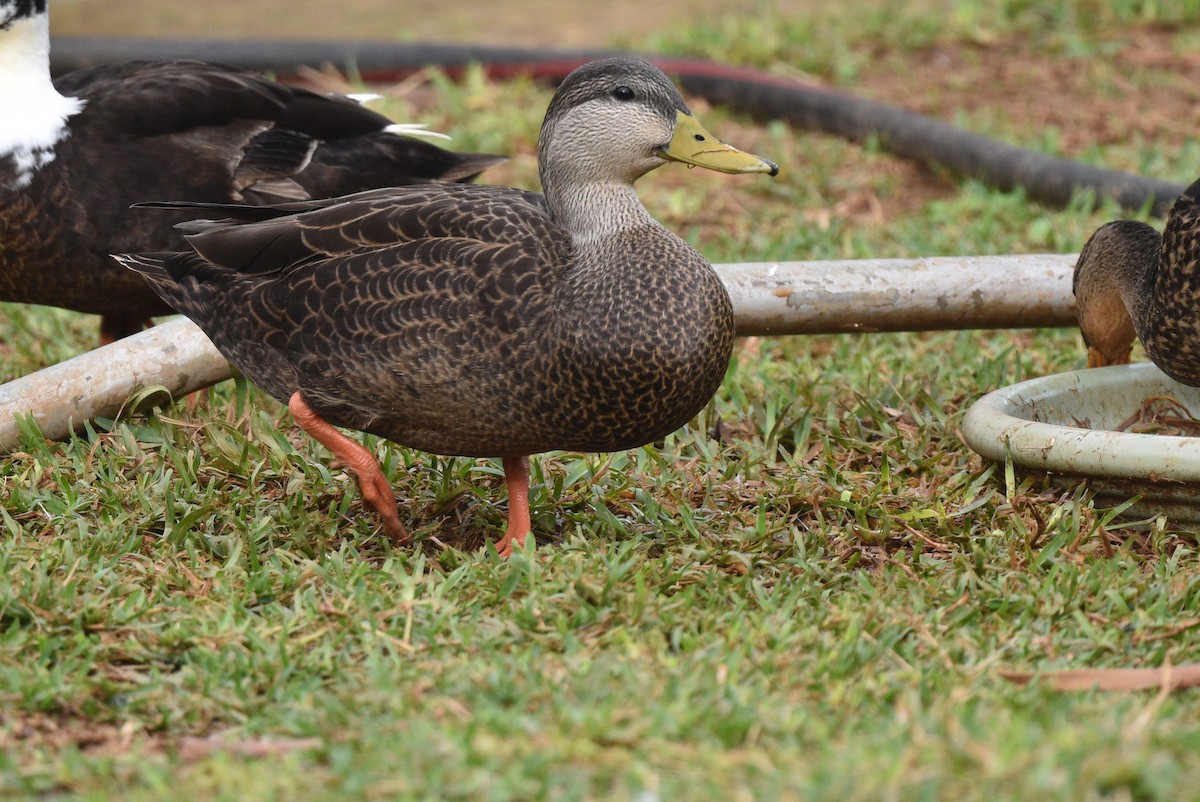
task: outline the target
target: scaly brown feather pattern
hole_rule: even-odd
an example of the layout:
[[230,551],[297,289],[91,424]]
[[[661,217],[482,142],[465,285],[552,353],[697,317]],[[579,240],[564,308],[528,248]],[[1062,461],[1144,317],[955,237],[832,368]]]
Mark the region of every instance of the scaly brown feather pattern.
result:
[[1169,376],[1185,384],[1200,386],[1200,179],[1183,192],[1169,212],[1162,236],[1146,223],[1124,220],[1111,222],[1098,229],[1085,246],[1076,267],[1074,286],[1083,337],[1102,365],[1128,361],[1128,349],[1135,333],[1150,359]]
[[554,449],[609,451],[635,447],[663,437],[697,414],[721,383],[732,351],[734,324],[731,301],[715,272],[700,254],[652,219],[633,191],[634,180],[671,160],[724,170],[777,173],[776,165],[720,144],[694,120],[669,78],[652,66],[634,59],[605,59],[575,69],[557,90],[539,135],[538,160],[544,195],[503,187],[436,185],[380,189],[328,201],[304,201],[268,207],[192,206],[233,219],[187,223],[187,252],[121,256],[122,263],[141,273],[164,298],[194,321],[248,378],[288,405],[299,424],[354,469],[365,497],[396,543],[408,540],[374,457],[333,429],[332,424],[371,432],[403,445],[442,454],[502,457],[510,496],[509,523],[497,549],[507,555],[529,535],[528,455]]
[[15,165],[0,154],[0,300],[54,305],[122,320],[118,333],[132,333],[145,318],[170,312],[170,308],[137,274],[119,267],[109,254],[131,251],[181,249],[187,246],[173,226],[188,214],[128,208],[136,202],[151,200],[264,203],[306,197],[325,197],[377,187],[441,180],[469,180],[500,157],[453,153],[416,139],[383,132],[391,121],[347,98],[320,95],[219,65],[182,61],[132,62],[76,71],[56,80],[59,93],[87,100],[83,110],[69,119],[70,133],[56,147],[54,160],[36,172],[27,186],[8,188]]
[[634,447],[666,435],[697,414],[720,384],[732,349],[733,321],[730,300],[710,266],[680,239],[660,228],[634,229],[597,249],[580,252],[550,217],[539,195],[498,187],[437,185],[373,191],[291,216],[245,224],[213,224],[188,239],[196,252],[141,260],[134,264],[171,303],[203,327],[223,353],[257,384],[284,402],[296,389],[327,420],[434,453],[485,456],[536,453],[553,449],[605,451]]

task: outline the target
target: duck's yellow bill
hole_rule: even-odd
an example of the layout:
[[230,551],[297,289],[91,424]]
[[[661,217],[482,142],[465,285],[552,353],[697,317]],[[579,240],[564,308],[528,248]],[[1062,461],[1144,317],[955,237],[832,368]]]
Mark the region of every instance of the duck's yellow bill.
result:
[[661,155],[670,160],[731,174],[750,173],[766,173],[773,176],[778,175],[778,166],[772,162],[752,154],[740,151],[722,142],[712,135],[691,115],[678,111],[674,134],[670,143],[659,151]]

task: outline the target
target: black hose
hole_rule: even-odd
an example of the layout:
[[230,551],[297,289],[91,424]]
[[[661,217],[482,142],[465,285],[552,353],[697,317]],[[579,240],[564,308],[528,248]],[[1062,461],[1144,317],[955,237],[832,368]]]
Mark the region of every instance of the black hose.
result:
[[[1030,198],[1049,205],[1065,206],[1077,192],[1089,191],[1097,198],[1111,198],[1126,210],[1149,210],[1163,216],[1186,185],[1100,168],[1050,156],[962,130],[938,120],[881,103],[751,70],[700,60],[650,56],[650,60],[677,77],[685,91],[761,120],[784,120],[796,128],[830,134],[860,143],[874,136],[882,146],[897,156],[945,168],[1006,191],[1022,186]],[[196,58],[286,76],[300,65],[318,66],[329,64],[352,67],[367,81],[390,81],[432,65],[454,74],[473,62],[483,65],[491,76],[501,78],[522,74],[558,81],[577,65],[614,51],[561,51],[450,44],[290,40],[188,40],[73,37],[53,38],[51,68],[55,75],[82,67],[133,59]]]
[[781,119],[800,129],[820,131],[860,143],[875,135],[885,149],[898,156],[930,165],[937,165],[1006,191],[1022,186],[1030,198],[1052,206],[1066,206],[1077,192],[1089,190],[1098,198],[1111,197],[1124,209],[1137,211],[1149,207],[1155,214],[1164,215],[1187,185],[1089,165],[1044,154],[963,130],[932,118],[875,101],[812,88],[769,84],[749,78],[733,77],[682,76],[681,83],[687,91],[759,119]]

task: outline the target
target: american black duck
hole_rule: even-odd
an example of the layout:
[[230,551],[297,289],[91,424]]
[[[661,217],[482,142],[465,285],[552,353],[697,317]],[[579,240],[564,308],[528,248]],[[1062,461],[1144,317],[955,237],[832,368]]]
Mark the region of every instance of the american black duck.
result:
[[1135,334],[1151,360],[1170,377],[1192,386],[1200,386],[1200,179],[1183,192],[1169,211],[1162,236],[1150,225],[1137,221],[1121,220],[1107,223],[1096,231],[1083,248],[1076,266],[1073,284],[1081,330],[1088,349],[1088,367],[1128,363]]
[[0,300],[52,305],[101,315],[102,341],[138,331],[150,317],[172,311],[137,275],[116,265],[110,253],[186,248],[173,224],[187,217],[129,208],[138,201],[162,199],[222,202],[264,203],[339,195],[372,188],[420,182],[469,180],[500,157],[453,153],[401,133],[407,129],[347,97],[320,95],[226,67],[197,61],[133,62],[80,70],[50,81],[47,0],[0,0]]
[[593,62],[574,71],[560,86],[547,111],[537,146],[544,195],[505,187],[434,185],[375,190],[339,199],[216,211],[244,219],[189,223],[189,252],[123,256],[174,307],[195,321],[249,379],[288,405],[299,424],[355,471],[365,499],[380,515],[390,537],[406,540],[392,492],[374,457],[329,424],[371,432],[401,444],[438,454],[502,457],[510,501],[508,528],[496,547],[505,555],[529,533],[528,455],[550,450],[609,451],[638,447],[676,430],[700,411],[721,383],[731,354],[735,328],[729,296],[703,256],[651,218],[631,186],[637,178],[671,160],[731,173],[777,173],[776,165],[722,144],[698,124],[668,77],[644,61],[622,58]]

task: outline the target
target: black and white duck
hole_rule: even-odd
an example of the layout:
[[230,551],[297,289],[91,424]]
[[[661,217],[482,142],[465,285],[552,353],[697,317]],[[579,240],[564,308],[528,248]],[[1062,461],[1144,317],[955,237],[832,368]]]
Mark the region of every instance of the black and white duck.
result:
[[622,58],[592,62],[570,73],[549,105],[537,146],[543,194],[505,187],[433,185],[374,190],[343,198],[270,207],[222,207],[208,211],[235,219],[187,223],[189,251],[121,257],[178,310],[192,319],[249,379],[288,405],[299,424],[355,471],[365,500],[377,511],[393,540],[407,540],[389,485],[373,455],[335,429],[334,425],[371,432],[397,443],[438,454],[502,457],[509,494],[509,522],[497,550],[506,555],[529,534],[529,455],[552,450],[601,452],[633,448],[663,437],[696,416],[719,387],[731,356],[735,325],[730,299],[713,268],[699,253],[652,218],[634,192],[633,181],[670,160],[730,173],[778,173],[775,164],[723,144],[701,127],[666,74],[644,61]]
[[494,156],[454,153],[405,134],[419,127],[400,126],[349,97],[317,94],[223,66],[194,61],[133,62],[79,70],[50,81],[48,0],[0,0],[0,300],[51,305],[101,315],[101,340],[106,341],[141,330],[151,316],[169,313],[172,309],[136,274],[119,267],[109,254],[186,247],[173,225],[186,217],[129,208],[138,201],[155,200],[261,203],[328,197],[379,187],[434,181],[466,181],[503,158]]

